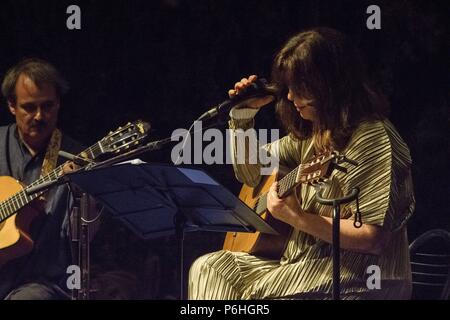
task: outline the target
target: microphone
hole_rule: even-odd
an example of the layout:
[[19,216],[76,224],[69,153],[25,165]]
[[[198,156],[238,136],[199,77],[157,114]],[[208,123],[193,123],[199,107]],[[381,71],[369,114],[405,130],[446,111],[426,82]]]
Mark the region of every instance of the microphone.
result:
[[63,151],[59,151],[58,154],[60,156],[67,159],[72,161],[75,164],[79,166],[85,166],[85,165],[93,163],[93,161],[89,159],[77,156],[68,152]]
[[264,97],[269,95],[276,96],[276,90],[272,87],[270,87],[266,79],[262,78],[258,78],[253,82],[248,87],[243,90],[237,95],[223,102],[217,106],[213,108],[202,114],[198,120],[204,120],[212,118],[220,114],[229,113],[232,108],[246,103],[250,100],[254,98]]

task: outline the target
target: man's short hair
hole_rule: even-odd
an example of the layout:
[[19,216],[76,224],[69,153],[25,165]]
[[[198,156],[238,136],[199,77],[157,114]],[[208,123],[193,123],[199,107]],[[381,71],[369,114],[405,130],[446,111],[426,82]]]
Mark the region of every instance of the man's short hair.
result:
[[36,58],[29,58],[21,61],[7,71],[2,83],[1,89],[2,93],[6,100],[15,104],[16,102],[16,92],[15,90],[17,81],[20,75],[23,74],[30,78],[36,85],[39,89],[43,85],[51,85],[55,88],[56,94],[60,97],[68,91],[69,87],[67,82],[53,65],[44,60]]

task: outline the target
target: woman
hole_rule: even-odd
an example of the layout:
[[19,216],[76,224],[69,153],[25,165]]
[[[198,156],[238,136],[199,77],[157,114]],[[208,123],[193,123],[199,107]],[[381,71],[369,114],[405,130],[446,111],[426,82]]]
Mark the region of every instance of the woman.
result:
[[[406,224],[415,207],[411,176],[411,160],[408,148],[394,127],[386,118],[387,104],[380,94],[370,87],[360,55],[349,39],[339,32],[328,28],[317,28],[291,37],[277,55],[273,65],[272,77],[279,93],[277,113],[288,135],[267,146],[269,151],[278,157],[281,165],[293,168],[326,150],[335,150],[358,162],[358,167],[348,169],[350,173],[334,172],[324,194],[328,199],[347,195],[354,186],[360,187],[359,204],[363,224],[361,228],[354,228],[352,216],[356,210],[355,204],[351,203],[342,208],[340,227],[341,261],[341,299],[408,299],[411,292],[411,282]],[[275,182],[268,195],[267,205],[272,216],[294,227],[281,261],[269,260],[244,253],[220,251],[200,257],[190,269],[189,294],[191,299],[256,299],[287,298],[322,299],[331,298],[332,284],[332,261],[331,252],[332,230],[331,207],[321,205],[315,201],[315,188],[302,185],[300,193],[278,199]],[[245,108],[231,110],[230,129],[247,129],[253,126],[253,116],[273,99],[266,97],[253,102]],[[261,181],[260,165],[235,164],[234,169],[238,180],[254,187]],[[237,95],[257,79],[254,75],[239,81],[229,93],[230,97]],[[368,286],[369,266],[379,266],[381,286]]]

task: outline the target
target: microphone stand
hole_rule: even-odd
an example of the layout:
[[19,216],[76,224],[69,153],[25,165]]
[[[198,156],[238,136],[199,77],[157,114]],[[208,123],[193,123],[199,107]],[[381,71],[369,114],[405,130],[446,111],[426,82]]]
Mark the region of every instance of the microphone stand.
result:
[[[69,221],[71,233],[70,237],[72,244],[72,263],[80,268],[80,278],[76,280],[75,285],[71,288],[72,292],[71,296],[72,300],[76,299],[85,300],[89,300],[90,294],[90,241],[89,215],[91,204],[88,194],[78,191],[74,193],[74,201],[75,205],[70,213]],[[54,180],[45,182],[32,187],[26,188],[25,192],[30,195],[43,192],[55,186],[69,183],[68,176],[64,174]],[[78,254],[75,253],[75,248],[77,248]],[[78,170],[83,170],[86,168],[82,168]],[[78,281],[79,285],[76,285]]]
[[100,162],[91,163],[86,166],[86,170],[88,170],[106,167],[122,162],[129,160],[137,156],[146,152],[158,150],[162,148],[165,145],[172,142],[171,138],[166,138],[164,139],[150,142],[142,146],[125,153],[119,155]]
[[61,185],[67,183],[67,178],[64,174],[58,178],[54,180],[44,182],[34,186],[25,188],[25,192],[28,196],[45,191],[55,186]]
[[[77,300],[89,300],[91,292],[90,263],[90,235],[91,231],[90,224],[90,214],[93,204],[91,199],[87,193],[83,192],[77,188],[77,190],[74,194],[74,206],[72,210],[70,222],[71,224],[71,240],[74,248],[72,256],[74,264],[78,266],[80,270],[80,284],[78,288],[75,287],[72,291],[72,299]],[[75,249],[79,249],[76,252]]]

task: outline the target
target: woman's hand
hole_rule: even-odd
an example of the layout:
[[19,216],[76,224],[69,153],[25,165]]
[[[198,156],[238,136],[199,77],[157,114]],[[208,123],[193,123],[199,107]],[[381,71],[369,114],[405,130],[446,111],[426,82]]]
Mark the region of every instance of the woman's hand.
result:
[[298,221],[299,215],[303,213],[303,211],[300,205],[300,202],[295,191],[295,189],[289,196],[282,198],[278,198],[277,188],[278,186],[276,181],[270,188],[267,199],[267,207],[269,211],[273,217],[286,223],[292,225],[290,226],[296,227],[296,222]]
[[[274,183],[271,187],[267,197],[267,207],[273,217],[286,223],[299,230],[332,244],[332,218],[308,213],[302,210],[298,199],[295,192],[284,198],[279,198],[277,192],[277,183]],[[340,234],[341,248],[367,254],[379,255],[383,252],[385,247],[390,241],[392,234],[388,231],[377,225],[363,224],[361,228],[355,228],[352,219],[340,219]]]
[[[239,82],[235,83],[234,89],[230,89],[228,92],[230,98],[234,97],[251,85],[257,78],[257,76],[256,75],[252,75],[247,78],[242,78]],[[245,107],[258,109],[268,104],[274,100],[273,96],[269,95],[269,96],[251,99],[247,102]]]

